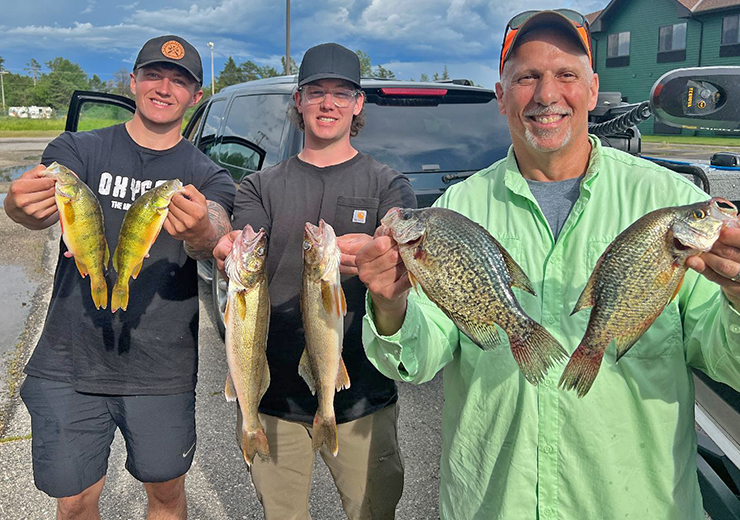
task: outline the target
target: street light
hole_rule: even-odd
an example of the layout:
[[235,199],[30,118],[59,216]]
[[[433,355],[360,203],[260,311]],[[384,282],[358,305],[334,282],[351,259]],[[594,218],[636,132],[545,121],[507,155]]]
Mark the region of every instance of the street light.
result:
[[215,93],[215,89],[214,68],[214,43],[212,42],[208,42],[207,45],[209,46],[211,55],[211,85],[212,95],[216,94]]
[[2,107],[3,115],[7,115],[6,112],[6,108],[4,90],[3,75],[7,74],[10,72],[5,70],[0,70],[0,88],[2,99]]

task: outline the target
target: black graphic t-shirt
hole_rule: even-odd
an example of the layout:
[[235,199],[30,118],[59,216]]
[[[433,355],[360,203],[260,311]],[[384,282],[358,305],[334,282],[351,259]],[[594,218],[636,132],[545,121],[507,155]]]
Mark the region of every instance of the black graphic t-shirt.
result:
[[[82,279],[72,258],[63,257],[66,247],[61,241],[51,300],[42,335],[24,371],[29,375],[72,383],[77,391],[121,395],[170,394],[195,389],[197,367],[198,297],[196,262],[186,255],[182,241],[174,240],[163,228],[145,260],[137,279],[129,279],[129,309],[111,313],[110,308],[96,310],[91,297],[89,277]],[[170,149],[161,152],[136,145],[123,124],[90,132],[64,133],[47,146],[41,161],[47,166],[56,161],[74,171],[97,195],[103,211],[106,237],[112,258],[125,212],[138,196],[166,180],[179,178],[184,185],[191,184],[208,199],[219,204],[231,214],[235,189],[231,176],[184,139]],[[109,299],[117,275],[110,261],[106,277]]]
[[[269,235],[267,268],[271,308],[267,352],[271,383],[260,405],[260,412],[294,421],[312,422],[317,406],[316,398],[298,373],[299,360],[304,349],[304,336],[299,299],[301,285],[303,232],[306,221],[317,225],[320,218],[332,225],[337,236],[352,233],[373,234],[387,211],[393,207],[416,207],[416,199],[408,179],[398,172],[359,152],[355,157],[343,163],[322,168],[304,162],[294,157],[245,178],[238,189],[235,201],[233,228],[241,230],[248,222],[256,231],[262,226]],[[350,388],[337,392],[334,401],[337,423],[348,422],[370,414],[396,401],[397,393],[395,383],[381,374],[366,358],[361,339],[365,286],[357,276],[342,276],[342,286],[348,303],[342,356],[351,381]]]

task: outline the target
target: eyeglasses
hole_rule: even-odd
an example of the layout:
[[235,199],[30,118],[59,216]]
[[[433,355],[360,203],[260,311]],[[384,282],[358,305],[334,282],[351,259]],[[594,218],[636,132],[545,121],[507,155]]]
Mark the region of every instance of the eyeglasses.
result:
[[320,87],[309,86],[299,88],[298,90],[303,93],[306,103],[310,105],[314,105],[323,102],[327,94],[331,95],[332,100],[335,106],[339,108],[347,108],[355,98],[359,95],[359,91],[344,88],[340,88],[329,90],[324,89]]
[[[504,64],[509,54],[516,35],[525,22],[534,15],[543,12],[536,10],[528,10],[514,16],[507,24],[500,59],[500,74],[502,73]],[[584,15],[576,11],[568,9],[554,9],[553,11],[563,16],[572,22],[587,51],[588,57],[593,66],[593,61],[591,51],[591,39],[588,22]]]

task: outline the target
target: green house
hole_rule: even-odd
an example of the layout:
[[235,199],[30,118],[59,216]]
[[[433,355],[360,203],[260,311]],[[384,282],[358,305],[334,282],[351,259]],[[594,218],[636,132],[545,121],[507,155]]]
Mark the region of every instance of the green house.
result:
[[[725,65],[740,66],[740,0],[611,0],[604,10],[588,15],[592,33],[594,60],[594,67],[600,78],[600,91],[620,91],[623,100],[632,103],[648,99],[653,84],[666,72],[678,68]],[[682,133],[679,129],[672,128],[650,119],[639,126],[643,134]],[[693,132],[682,130],[687,135]]]

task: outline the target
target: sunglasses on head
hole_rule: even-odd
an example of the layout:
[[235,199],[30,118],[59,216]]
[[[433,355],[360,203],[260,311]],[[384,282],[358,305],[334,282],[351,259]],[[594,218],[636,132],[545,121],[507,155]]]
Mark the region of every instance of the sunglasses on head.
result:
[[[514,16],[507,24],[500,59],[500,73],[502,73],[504,63],[514,41],[515,37],[519,30],[524,24],[528,20],[534,15],[543,12],[536,10],[528,10]],[[587,19],[579,12],[569,9],[554,9],[553,11],[563,16],[572,22],[586,48],[589,59],[592,62],[590,33]]]

